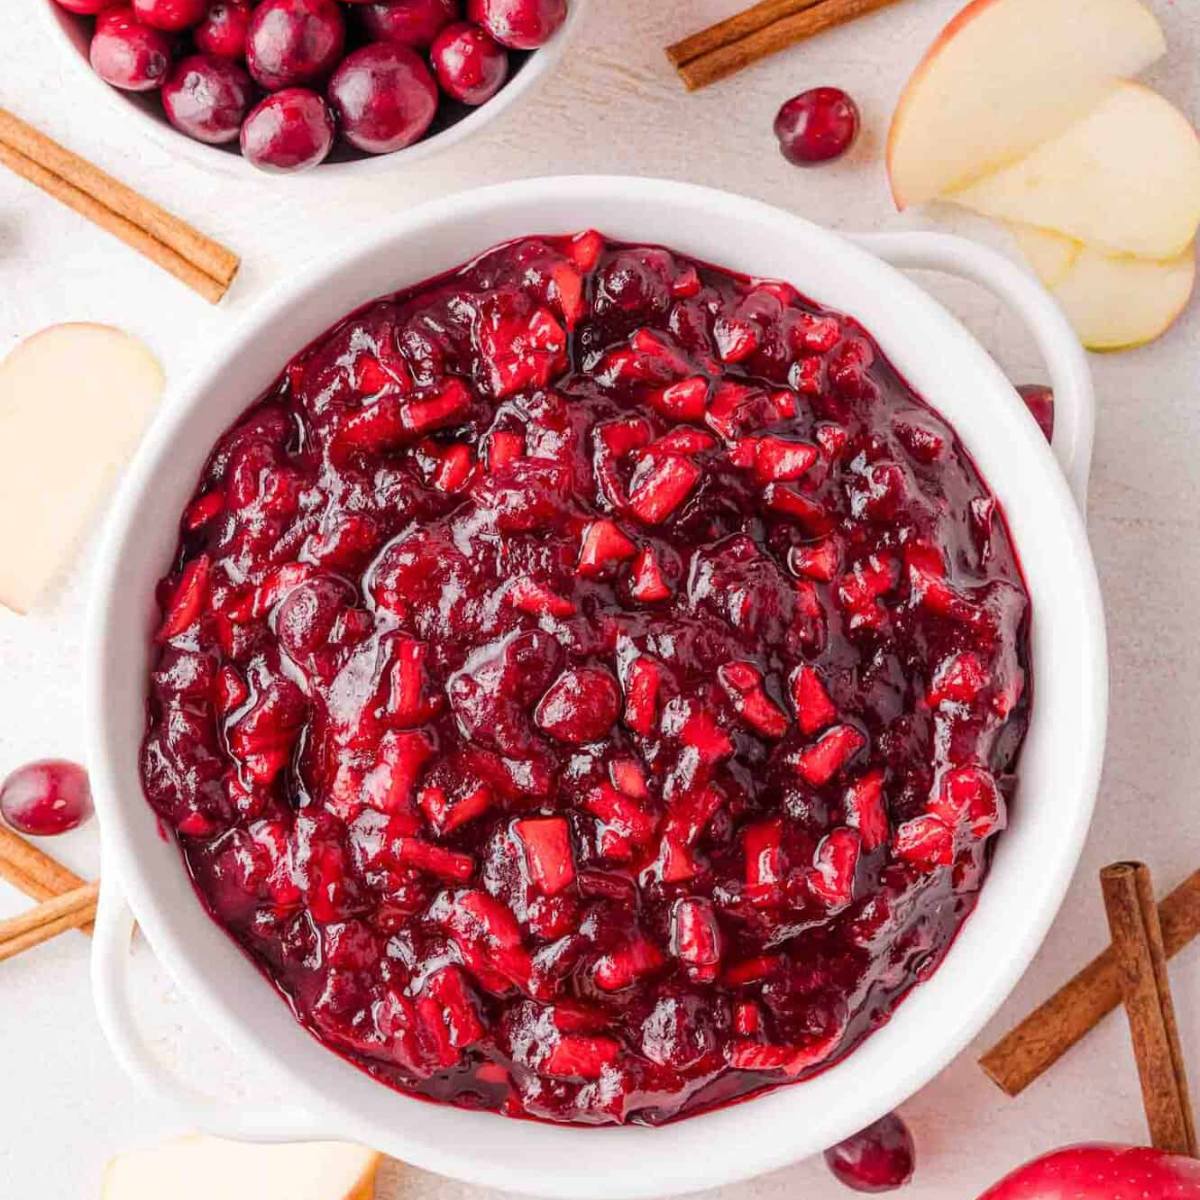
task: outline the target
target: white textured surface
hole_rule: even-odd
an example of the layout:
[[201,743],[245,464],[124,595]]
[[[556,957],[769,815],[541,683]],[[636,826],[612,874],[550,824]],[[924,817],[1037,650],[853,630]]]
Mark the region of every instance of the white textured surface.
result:
[[[7,16],[2,102],[235,248],[246,262],[226,305],[214,310],[155,268],[22,182],[0,172],[0,351],[47,324],[68,320],[112,321],[148,340],[174,379],[202,359],[213,337],[294,264],[399,206],[486,182],[544,173],[599,171],[662,175],[745,191],[837,228],[862,230],[923,223],[927,216],[898,218],[890,207],[880,157],[889,113],[906,75],[959,0],[910,0],[783,55],[703,94],[686,96],[667,67],[660,46],[740,7],[738,0],[597,0],[562,73],[482,138],[406,173],[332,185],[319,178],[238,183],[185,166],[95,105],[30,10],[44,0],[25,0]],[[1090,525],[1108,610],[1112,657],[1112,718],[1105,780],[1092,837],[1061,917],[1027,977],[975,1048],[981,1051],[1106,940],[1094,874],[1116,857],[1145,857],[1164,889],[1200,863],[1194,782],[1200,767],[1200,643],[1193,634],[1200,563],[1194,551],[1200,507],[1200,408],[1193,398],[1198,337],[1194,307],[1166,338],[1143,350],[1093,360],[1100,410]],[[168,1115],[125,1083],[102,1041],[90,1008],[84,940],[73,934],[0,967],[0,1196],[79,1200],[98,1195],[101,1164],[112,1153],[178,1131]],[[1018,1161],[1052,1145],[1087,1138],[1139,1140],[1145,1134],[1123,1021],[1114,1017],[1018,1101],[1004,1098],[965,1055],[903,1108],[920,1146],[913,1200],[967,1200]],[[28,618],[0,612],[0,775],[32,757],[77,754],[81,739],[77,680],[86,548],[75,572]],[[769,128],[777,104],[796,91],[827,82],[848,88],[863,108],[865,133],[848,161],[809,173],[789,168],[776,153]],[[199,1078],[215,1069],[236,1094],[255,1094],[256,1085],[214,1045],[143,952],[137,966],[146,1015],[158,1042]],[[1012,317],[972,288],[930,281],[1018,382],[1043,378],[1031,343]],[[1152,0],[1167,30],[1171,52],[1148,78],[1196,120],[1200,117],[1200,28],[1187,0]],[[721,1193],[721,1200],[832,1200],[847,1195],[815,1161]],[[1200,948],[1177,959],[1173,974],[1194,1076],[1200,1079]],[[481,1192],[392,1165],[380,1200],[485,1200]],[[96,869],[96,832],[89,828],[55,844],[54,851],[84,874]],[[958,216],[959,228],[1004,246],[1001,234]],[[0,883],[0,913],[16,911],[24,901]],[[47,434],[56,424],[48,397]]]

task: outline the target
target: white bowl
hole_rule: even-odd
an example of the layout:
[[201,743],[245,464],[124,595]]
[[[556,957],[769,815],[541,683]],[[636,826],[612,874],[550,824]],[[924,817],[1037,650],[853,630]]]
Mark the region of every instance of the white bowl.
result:
[[[783,1166],[838,1141],[905,1100],[965,1047],[1020,978],[1056,913],[1088,827],[1100,770],[1106,715],[1105,637],[1099,592],[1082,521],[1063,472],[1010,383],[967,331],[913,282],[860,246],[765,204],[702,188],[648,179],[585,177],[522,181],[447,198],[406,213],[273,292],[212,355],[198,376],[177,387],[123,480],[99,558],[86,659],[90,767],[104,843],[104,886],[93,973],[101,1022],[125,1065],[165,1093],[179,1093],[139,1042],[122,989],[129,928],[120,892],[181,991],[233,1044],[283,1073],[297,1114],[221,1112],[219,1102],[193,1106],[192,1119],[231,1132],[273,1137],[325,1135],[370,1144],[410,1163],[470,1182],[538,1195],[623,1200],[721,1185]],[[886,1024],[839,1064],[814,1079],[657,1129],[560,1127],[431,1104],[391,1091],[328,1051],[299,1026],[273,989],[200,907],[174,845],[164,839],[140,789],[138,762],[157,582],[172,556],[180,513],[217,435],[273,380],[285,361],[348,312],[374,297],[438,274],[498,242],[524,234],[574,231],[592,226],[619,240],[659,243],[742,272],[786,279],[817,301],[861,319],[912,386],[951,421],[1005,509],[1032,595],[1035,699],[1009,831],[1002,836],[978,905],[932,979],[915,988]],[[1083,491],[1091,432],[1091,393],[1082,351],[1055,306],[1027,275],[989,251],[943,235],[901,234],[866,240],[902,265],[948,269],[988,282],[1019,305],[1047,353],[1058,401],[1056,445]]]
[[[193,139],[168,124],[157,90],[147,93],[124,92],[107,84],[92,70],[89,60],[90,30],[94,19],[73,14],[52,0],[35,0],[48,33],[92,91],[113,111],[113,118],[141,128],[169,153],[178,154],[198,166],[224,174],[261,179],[265,176],[237,151],[237,143],[216,147]],[[531,56],[497,95],[451,126],[400,151],[384,155],[367,155],[343,161],[328,161],[294,176],[272,176],[276,178],[305,178],[315,173],[322,180],[354,173],[380,172],[414,164],[479,132],[536,88],[557,67],[591,0],[570,0],[567,20],[554,37]]]

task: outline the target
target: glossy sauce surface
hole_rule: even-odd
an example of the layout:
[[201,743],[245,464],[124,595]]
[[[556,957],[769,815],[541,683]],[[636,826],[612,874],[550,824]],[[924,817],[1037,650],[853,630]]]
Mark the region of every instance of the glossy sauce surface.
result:
[[1004,817],[1029,707],[1028,599],[1000,511],[951,429],[910,390],[855,321],[815,307],[785,283],[747,280],[659,248],[616,245],[588,233],[509,243],[449,275],[364,307],[305,350],[216,446],[182,522],[178,557],[159,594],[164,611],[141,766],[146,796],[174,831],[204,904],[270,978],[314,1035],[386,1083],[429,1098],[555,1121],[656,1123],[809,1075],[843,1056],[937,965],[972,906]]

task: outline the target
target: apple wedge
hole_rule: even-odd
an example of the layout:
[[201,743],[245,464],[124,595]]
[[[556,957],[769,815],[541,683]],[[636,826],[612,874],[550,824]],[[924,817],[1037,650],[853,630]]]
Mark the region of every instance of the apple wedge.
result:
[[962,187],[1021,158],[1041,142],[1058,135],[1097,104],[1117,79],[1138,74],[1165,52],[1165,39],[1154,15],[1137,0],[974,0],[946,26],[914,71],[899,100],[889,134],[887,152],[888,174],[895,203],[902,209]]
[[1192,244],[1177,259],[1162,261],[1108,255],[1049,231],[1021,227],[1013,230],[1021,250],[1034,270],[1056,298],[1087,349],[1101,351],[1127,349],[1146,344],[1164,333],[1183,311],[1193,291],[1196,271],[1195,248]]
[[155,358],[142,343],[109,325],[67,324],[48,328],[20,343],[0,364],[0,603],[18,612],[26,611],[62,565],[116,473],[138,441],[163,389],[163,374]]
[[157,1148],[120,1155],[108,1164],[103,1179],[101,1200],[325,1200],[369,1200],[373,1194],[375,1177],[380,1157],[376,1152],[343,1143],[248,1144],[206,1137],[185,1137]]
[[1052,289],[1065,277],[1084,248],[1082,243],[1065,236],[1024,224],[1011,224],[1010,229],[1023,256],[1045,287]]
[[1150,259],[1175,260],[1194,239],[1200,220],[1200,141],[1187,119],[1167,100],[1140,84],[1121,80],[1091,112],[1017,162],[946,196],[951,201],[991,217],[1053,230],[1111,255],[1128,254]]

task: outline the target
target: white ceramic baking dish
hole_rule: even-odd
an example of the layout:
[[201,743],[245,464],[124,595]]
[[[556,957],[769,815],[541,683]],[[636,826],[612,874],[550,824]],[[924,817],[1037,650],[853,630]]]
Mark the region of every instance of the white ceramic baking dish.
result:
[[[35,0],[48,36],[98,102],[107,106],[115,121],[142,130],[169,153],[183,157],[199,167],[235,177],[261,179],[267,177],[244,158],[233,145],[215,146],[194,140],[171,126],[164,115],[158,92],[132,93],[111,87],[96,75],[89,63],[90,30],[94,19],[69,12],[53,0]],[[417,163],[478,133],[530,94],[557,68],[569,44],[582,23],[590,0],[571,0],[567,20],[559,31],[544,47],[534,52],[496,96],[447,128],[392,154],[323,162],[311,171],[292,176],[271,176],[281,180],[318,178],[323,180],[395,170]]]
[[[716,1186],[780,1167],[835,1143],[906,1099],[963,1049],[1008,994],[1042,941],[1069,882],[1089,823],[1099,776],[1106,720],[1106,650],[1101,601],[1081,515],[1092,436],[1092,393],[1084,356],[1059,310],[1029,276],[1003,258],[962,239],[918,232],[846,239],[765,204],[707,189],[651,179],[582,177],[521,181],[443,199],[404,214],[286,282],[240,322],[199,375],[176,387],[124,479],[99,554],[86,656],[90,767],[104,843],[103,892],[94,953],[94,983],[101,1022],[118,1055],[133,1074],[189,1110],[190,1120],[227,1133],[269,1138],[333,1137],[367,1143],[416,1165],[475,1183],[546,1196],[625,1200]],[[289,356],[366,300],[440,273],[505,238],[588,228],[625,240],[659,243],[742,272],[786,279],[818,302],[859,318],[919,393],[951,421],[1004,507],[1032,596],[1036,698],[1011,818],[980,900],[938,972],[909,996],[888,1023],[841,1063],[810,1081],[657,1129],[558,1127],[429,1104],[386,1089],[327,1050],[295,1023],[287,1006],[200,906],[178,856],[141,794],[138,772],[156,581],[167,566],[177,535],[177,521],[215,437],[270,383]],[[138,1039],[124,989],[131,913],[190,1003],[241,1051],[269,1063],[286,1081],[295,1111],[252,1112],[193,1096],[171,1078]],[[1001,370],[968,332],[898,267],[948,271],[996,290],[1024,316],[1044,354],[1058,404],[1053,453]]]

